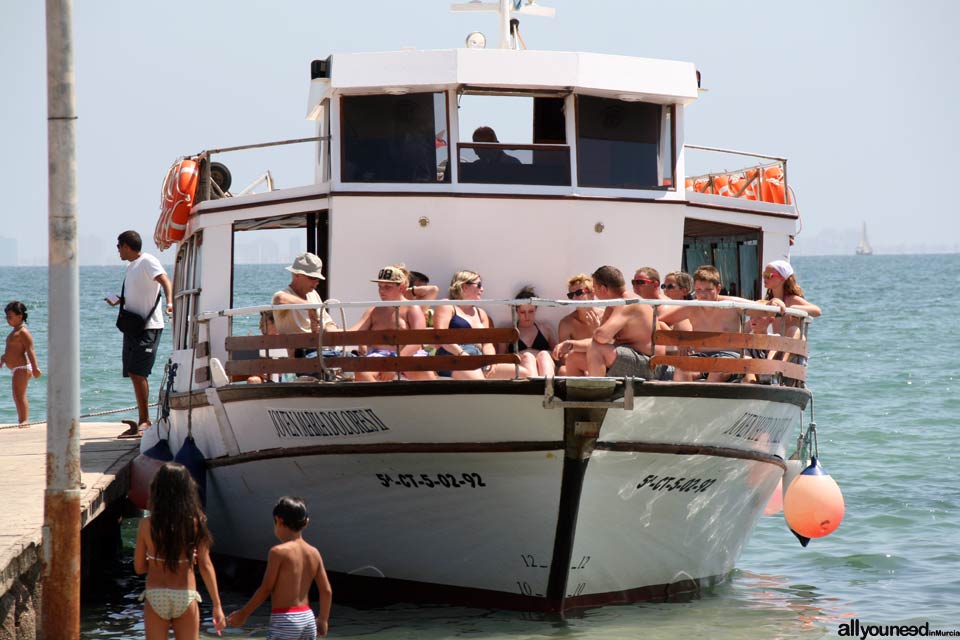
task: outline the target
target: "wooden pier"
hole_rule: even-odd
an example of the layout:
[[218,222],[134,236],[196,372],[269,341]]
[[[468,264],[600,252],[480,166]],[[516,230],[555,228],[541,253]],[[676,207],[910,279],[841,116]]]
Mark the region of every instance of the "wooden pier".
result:
[[[0,428],[0,640],[13,624],[15,609],[18,627],[30,624],[35,616],[33,603],[42,557],[42,536],[44,497],[46,478],[46,424],[23,428]],[[129,464],[139,451],[139,440],[115,438],[127,428],[123,423],[80,423],[81,495],[81,521],[84,528],[111,504],[123,497],[128,490]]]

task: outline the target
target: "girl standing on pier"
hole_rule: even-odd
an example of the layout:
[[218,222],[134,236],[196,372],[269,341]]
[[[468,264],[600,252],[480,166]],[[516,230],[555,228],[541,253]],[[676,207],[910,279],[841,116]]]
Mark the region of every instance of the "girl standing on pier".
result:
[[26,392],[30,377],[38,377],[42,375],[38,365],[34,348],[34,340],[26,326],[27,310],[24,304],[18,301],[13,301],[5,306],[6,321],[13,329],[6,339],[5,351],[0,358],[0,367],[5,365],[10,369],[13,376],[12,385],[12,392],[18,416],[18,423],[23,424],[29,421],[29,406]]
[[169,461],[161,467],[153,479],[150,489],[150,516],[142,520],[138,529],[134,562],[135,571],[139,574],[147,573],[146,581],[144,619],[147,640],[166,639],[172,626],[176,640],[197,640],[199,636],[200,614],[199,609],[200,595],[197,590],[193,566],[197,565],[213,605],[213,622],[218,634],[226,625],[220,602],[215,572],[209,554],[212,538],[207,528],[196,484],[185,467]]

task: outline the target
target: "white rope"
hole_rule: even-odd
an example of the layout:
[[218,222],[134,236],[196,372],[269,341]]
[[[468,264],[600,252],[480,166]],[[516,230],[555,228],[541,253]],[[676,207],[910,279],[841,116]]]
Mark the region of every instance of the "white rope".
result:
[[[86,414],[79,416],[80,419],[95,417],[112,414],[132,412],[139,408],[136,406],[132,406],[119,409],[107,410]],[[18,428],[24,428],[40,424],[45,424],[46,420],[40,420],[18,424],[6,424],[0,425],[0,430]],[[148,404],[148,408],[157,407],[158,403]]]

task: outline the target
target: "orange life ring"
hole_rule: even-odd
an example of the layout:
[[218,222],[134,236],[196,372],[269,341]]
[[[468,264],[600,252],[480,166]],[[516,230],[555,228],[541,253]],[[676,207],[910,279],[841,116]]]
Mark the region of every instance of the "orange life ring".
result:
[[155,242],[160,249],[165,249],[184,237],[191,209],[195,201],[195,196],[199,179],[199,164],[195,159],[180,158],[171,166],[164,180],[161,197],[161,210],[154,237]]
[[779,180],[766,179],[761,186],[761,200],[768,202],[780,204],[785,204],[785,192],[783,183]]

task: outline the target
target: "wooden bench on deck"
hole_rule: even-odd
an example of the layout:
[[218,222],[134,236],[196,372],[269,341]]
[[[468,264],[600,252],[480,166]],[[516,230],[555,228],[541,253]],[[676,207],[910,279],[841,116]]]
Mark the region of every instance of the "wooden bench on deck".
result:
[[[654,331],[654,345],[685,347],[697,352],[712,351],[741,351],[745,349],[761,349],[786,354],[793,354],[806,357],[808,353],[808,344],[804,340],[766,334],[663,330]],[[651,359],[651,366],[668,365],[686,371],[711,373],[716,372],[734,374],[780,374],[784,377],[805,382],[806,366],[778,358],[770,360],[746,358],[721,358],[669,355],[658,355]]]
[[[318,357],[302,358],[291,357],[279,358],[227,359],[225,372],[233,378],[243,379],[247,376],[275,373],[294,373],[304,375],[319,375],[325,369],[339,369],[343,371],[380,372],[473,370],[492,364],[504,363],[518,365],[520,361],[518,354],[419,356],[379,357],[322,357]],[[485,329],[402,329],[324,332],[322,336],[323,348],[343,348],[361,345],[393,345],[397,353],[404,345],[425,345],[481,343],[514,343],[518,338],[517,329],[510,327]],[[319,334],[291,334],[282,335],[238,336],[226,338],[225,347],[229,353],[270,349],[286,349],[292,354],[295,349],[318,349]]]

